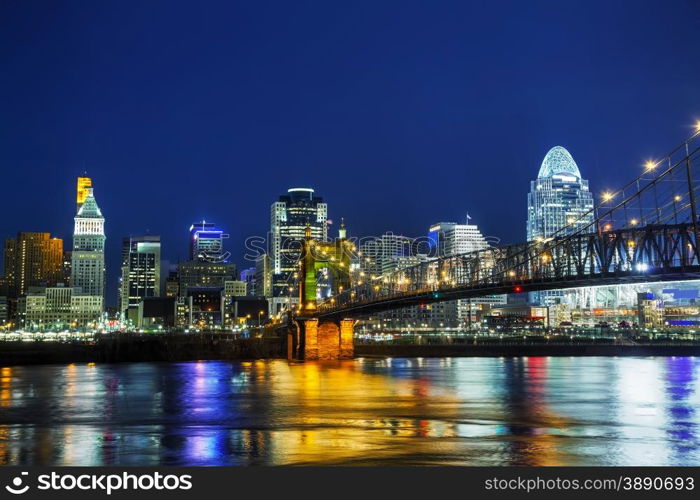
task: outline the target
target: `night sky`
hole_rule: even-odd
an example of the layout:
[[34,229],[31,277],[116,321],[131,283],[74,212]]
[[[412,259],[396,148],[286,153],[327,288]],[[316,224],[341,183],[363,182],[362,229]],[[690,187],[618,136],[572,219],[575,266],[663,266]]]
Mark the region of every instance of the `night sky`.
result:
[[269,230],[269,205],[290,186],[311,186],[326,199],[335,226],[343,215],[352,236],[391,232],[423,236],[431,223],[446,220],[463,221],[467,211],[485,234],[511,242],[525,239],[526,194],[547,150],[556,144],[568,148],[595,192],[614,187],[637,175],[644,161],[666,152],[687,136],[700,116],[700,1],[571,2],[409,1],[300,2],[14,1],[0,0],[0,162],[2,185],[0,237],[10,237],[18,231],[48,231],[70,243],[75,205],[75,177],[85,169],[93,179],[96,197],[107,220],[109,301],[114,303],[121,236],[146,233],[162,235],[164,259],[186,258],[188,225],[202,217],[222,225],[231,235],[228,247],[243,268],[243,239]]

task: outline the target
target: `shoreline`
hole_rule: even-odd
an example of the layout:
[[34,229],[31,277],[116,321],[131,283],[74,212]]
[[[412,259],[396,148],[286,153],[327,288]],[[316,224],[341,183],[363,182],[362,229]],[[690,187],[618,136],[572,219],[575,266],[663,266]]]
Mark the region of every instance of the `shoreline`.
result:
[[619,356],[700,356],[700,345],[639,344],[635,345],[617,344],[546,344],[509,344],[505,345],[493,344],[408,345],[377,345],[363,344],[355,346],[355,357],[511,357],[534,356],[606,356],[610,357]]
[[[172,362],[210,360],[286,359],[285,339],[276,337],[254,338],[240,338],[226,334],[173,334],[169,335],[135,335],[106,337],[93,342],[0,342],[0,366],[37,365],[91,362],[108,363],[131,362]],[[475,357],[576,356],[700,356],[700,344],[649,343],[623,344],[594,342],[580,343],[513,342],[501,343],[475,343],[444,344],[355,344],[355,358],[370,357],[382,358],[391,357],[417,358],[422,357]]]

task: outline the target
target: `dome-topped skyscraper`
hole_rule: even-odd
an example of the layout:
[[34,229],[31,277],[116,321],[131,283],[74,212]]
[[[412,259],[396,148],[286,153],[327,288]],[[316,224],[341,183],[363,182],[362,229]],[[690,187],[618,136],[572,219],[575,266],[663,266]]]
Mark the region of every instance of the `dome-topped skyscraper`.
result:
[[570,174],[579,178],[581,177],[581,175],[577,165],[568,150],[560,146],[555,146],[549,150],[542,162],[538,175],[538,178],[543,178],[550,177],[555,174]]
[[[528,199],[527,240],[531,241],[543,238],[565,236],[585,227],[594,220],[593,208],[594,204],[593,194],[589,191],[588,181],[582,178],[578,167],[571,154],[564,147],[556,146],[548,151],[543,160],[536,180],[532,181]],[[530,293],[530,302],[542,305],[550,305],[559,301],[564,294],[560,291],[548,291]]]
[[531,241],[540,238],[570,234],[594,220],[593,209],[594,204],[593,195],[589,190],[588,181],[582,178],[578,167],[571,154],[564,147],[556,146],[548,151],[543,160],[536,180],[532,181],[528,199],[527,240]]

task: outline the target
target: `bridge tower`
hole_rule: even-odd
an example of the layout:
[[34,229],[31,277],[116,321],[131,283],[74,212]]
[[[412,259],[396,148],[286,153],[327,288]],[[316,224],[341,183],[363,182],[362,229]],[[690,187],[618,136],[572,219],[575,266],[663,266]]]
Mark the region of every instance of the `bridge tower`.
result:
[[350,269],[351,257],[355,248],[353,243],[347,240],[345,225],[341,223],[338,238],[330,242],[315,241],[311,236],[311,230],[307,227],[302,245],[300,264],[300,302],[298,314],[294,319],[292,328],[288,334],[288,359],[307,360],[332,360],[352,358],[354,354],[353,337],[355,320],[349,319],[325,319],[317,316],[318,280],[320,271],[327,268],[331,281],[331,296],[350,288]]

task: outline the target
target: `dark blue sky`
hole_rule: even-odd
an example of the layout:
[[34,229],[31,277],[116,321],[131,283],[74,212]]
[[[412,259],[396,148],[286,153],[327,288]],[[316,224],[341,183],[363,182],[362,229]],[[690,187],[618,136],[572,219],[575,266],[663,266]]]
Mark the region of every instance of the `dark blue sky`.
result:
[[407,1],[299,2],[207,2],[0,1],[0,162],[2,177],[0,236],[7,238],[19,230],[52,232],[70,244],[76,176],[85,168],[94,179],[96,196],[107,219],[110,290],[114,293],[121,236],[149,231],[163,236],[164,255],[173,260],[186,256],[188,224],[205,216],[231,232],[230,249],[241,266],[244,237],[267,231],[270,203],[290,186],[311,186],[327,199],[332,219],[344,216],[352,235],[378,234],[386,231],[423,236],[431,222],[462,219],[468,211],[484,233],[509,241],[524,240],[528,181],[535,177],[544,154],[555,144],[567,147],[596,192],[613,187],[636,175],[643,161],[676,146],[700,116],[700,1],[411,2]]

